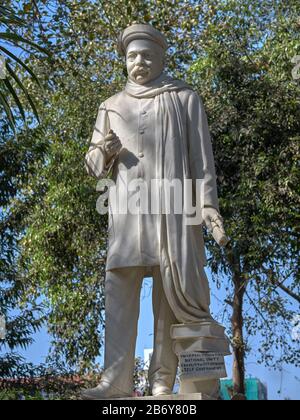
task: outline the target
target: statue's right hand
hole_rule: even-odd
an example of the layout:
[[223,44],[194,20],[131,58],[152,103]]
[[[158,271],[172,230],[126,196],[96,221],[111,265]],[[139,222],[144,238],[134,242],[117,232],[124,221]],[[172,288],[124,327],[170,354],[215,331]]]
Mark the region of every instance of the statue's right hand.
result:
[[114,132],[111,128],[109,132],[105,137],[104,140],[104,149],[107,155],[108,159],[110,159],[114,154],[119,153],[122,147],[122,146],[121,142],[119,138]]

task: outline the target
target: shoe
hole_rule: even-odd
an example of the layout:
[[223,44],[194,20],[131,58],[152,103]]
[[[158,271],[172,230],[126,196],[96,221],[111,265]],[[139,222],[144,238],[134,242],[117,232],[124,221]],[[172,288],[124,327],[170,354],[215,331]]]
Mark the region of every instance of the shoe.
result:
[[110,383],[102,381],[101,382],[97,387],[88,389],[83,389],[81,392],[81,398],[84,400],[101,400],[110,399],[127,398],[133,396],[131,395],[123,392],[113,386]]
[[168,386],[161,384],[154,384],[152,388],[152,396],[157,397],[155,396],[172,395],[173,392],[172,391]]

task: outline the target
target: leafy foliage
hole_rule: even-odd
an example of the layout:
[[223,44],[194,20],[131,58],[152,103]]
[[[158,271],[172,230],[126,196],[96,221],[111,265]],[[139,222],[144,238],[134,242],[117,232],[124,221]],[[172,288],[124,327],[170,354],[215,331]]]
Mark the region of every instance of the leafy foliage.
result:
[[[5,125],[0,128],[1,135],[0,146],[0,162],[1,166],[0,187],[0,235],[1,239],[0,246],[0,311],[6,321],[6,341],[0,341],[0,349],[3,353],[0,357],[0,377],[13,376],[19,369],[20,360],[16,352],[18,348],[26,348],[33,342],[32,335],[41,328],[45,315],[45,308],[43,304],[33,299],[24,300],[27,288],[23,277],[17,268],[17,262],[19,255],[18,241],[23,232],[23,219],[28,210],[24,207],[17,210],[16,208],[13,215],[10,210],[14,203],[23,184],[27,182],[28,168],[37,157],[41,158],[44,148],[43,139],[38,143],[33,142],[33,135],[11,137],[10,132],[6,130]],[[37,129],[30,133],[36,133]]]
[[27,22],[18,16],[10,6],[10,2],[4,1],[0,7],[0,55],[5,59],[4,64],[6,71],[5,77],[0,79],[0,110],[5,113],[9,124],[12,130],[16,133],[17,122],[17,118],[15,114],[15,109],[18,111],[22,121],[26,123],[26,112],[23,103],[28,103],[36,119],[39,120],[38,112],[32,98],[23,82],[22,77],[20,77],[19,70],[24,70],[39,87],[39,82],[35,74],[25,60],[20,58],[18,52],[20,50],[26,51],[28,48],[33,50],[37,56],[37,53],[47,54],[46,50],[23,35],[27,27]]
[[[203,95],[210,118],[217,163],[222,212],[231,241],[231,249],[223,252],[214,246],[210,246],[212,268],[217,277],[222,273],[233,278],[236,273],[238,278],[236,289],[245,291],[245,306],[249,307],[244,318],[245,326],[250,336],[260,331],[262,338],[260,349],[261,359],[272,364],[275,348],[283,347],[281,361],[299,364],[296,342],[292,343],[290,338],[291,320],[296,311],[290,303],[290,295],[283,295],[281,286],[285,281],[288,291],[294,291],[296,296],[300,295],[299,272],[299,182],[299,134],[300,130],[299,83],[292,78],[292,59],[300,49],[299,28],[299,3],[293,1],[275,4],[269,1],[219,2],[206,18],[206,28],[201,39],[203,51],[190,70],[190,76],[193,83]],[[227,301],[233,302],[233,295],[230,287]]]
[[18,371],[16,372],[17,376],[8,376],[4,375],[0,380],[0,400],[76,400],[80,399],[80,395],[81,389],[85,387],[89,388],[94,387],[98,384],[101,379],[101,374],[98,367],[96,372],[91,370],[88,376],[80,376],[69,370],[66,370],[64,366],[54,365],[50,364],[35,366],[24,362],[22,358],[19,358]]
[[[94,181],[87,178],[83,162],[100,102],[123,88],[126,77],[125,62],[116,55],[115,44],[119,31],[134,21],[149,22],[165,32],[170,42],[168,57],[168,72],[174,76],[188,79],[203,97],[209,114],[217,165],[222,211],[231,240],[231,249],[223,252],[210,241],[211,266],[218,283],[224,274],[235,280],[234,288],[243,289],[247,308],[244,322],[250,336],[262,332],[261,359],[271,364],[275,346],[283,348],[281,360],[300,363],[288,336],[294,308],[290,307],[290,295],[284,294],[279,285],[285,279],[287,288],[299,296],[299,218],[299,83],[291,78],[291,60],[299,48],[299,6],[297,0],[288,2],[235,0],[194,2],[190,1],[131,1],[54,0],[36,2],[40,14],[37,22],[35,9],[21,0],[19,13],[27,23],[26,37],[51,52],[52,62],[41,62],[35,53],[29,52],[28,59],[32,68],[46,90],[42,93],[26,81],[29,92],[39,109],[42,123],[19,143],[9,142],[11,149],[19,152],[6,154],[3,179],[13,192],[6,194],[7,210],[5,214],[6,235],[17,250],[10,265],[24,286],[22,293],[24,303],[42,300],[53,340],[52,357],[82,371],[87,370],[93,365],[101,349],[104,321],[102,315],[107,220],[95,211],[97,196]],[[232,303],[233,289],[230,283],[223,286],[228,292],[228,302]],[[19,165],[21,174],[14,174],[11,168]]]

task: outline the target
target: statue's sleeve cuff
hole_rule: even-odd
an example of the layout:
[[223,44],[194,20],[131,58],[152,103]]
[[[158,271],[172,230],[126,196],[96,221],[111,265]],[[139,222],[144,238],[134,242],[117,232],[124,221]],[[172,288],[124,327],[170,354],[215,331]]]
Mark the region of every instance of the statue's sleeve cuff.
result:
[[87,154],[85,160],[85,166],[88,173],[92,176],[98,179],[108,177],[111,171],[118,156],[118,153],[115,154],[108,160],[105,152],[100,142],[99,144],[94,146]]

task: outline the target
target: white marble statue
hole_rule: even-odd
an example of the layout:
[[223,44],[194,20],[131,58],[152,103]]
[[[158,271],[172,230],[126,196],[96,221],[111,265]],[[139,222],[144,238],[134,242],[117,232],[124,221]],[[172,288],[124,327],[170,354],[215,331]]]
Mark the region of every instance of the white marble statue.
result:
[[[111,175],[123,201],[128,183],[133,180],[149,185],[153,179],[180,180],[184,185],[184,180],[201,180],[201,202],[197,203],[202,217],[200,223],[188,225],[185,215],[170,211],[169,214],[145,212],[120,214],[111,202],[109,212],[109,245],[106,269],[106,291],[105,368],[99,387],[82,392],[85,399],[118,398],[132,395],[134,362],[141,286],[144,276],[153,276],[154,350],[149,371],[149,378],[152,395],[169,395],[172,391],[181,352],[216,352],[222,354],[228,354],[228,342],[223,329],[210,316],[210,296],[208,283],[204,268],[206,264],[202,227],[203,221],[220,244],[224,240],[225,234],[221,217],[219,213],[215,171],[212,148],[205,111],[201,100],[196,92],[184,82],[170,78],[163,72],[167,45],[166,37],[149,24],[134,24],[124,30],[118,41],[119,51],[125,55],[128,73],[128,80],[124,90],[104,101],[100,106],[91,145],[85,160],[88,173],[98,179]],[[217,396],[219,379],[200,378],[194,383],[182,381],[181,392],[202,392]],[[161,188],[157,201],[166,199],[166,192]],[[194,183],[193,195],[198,184]]]

